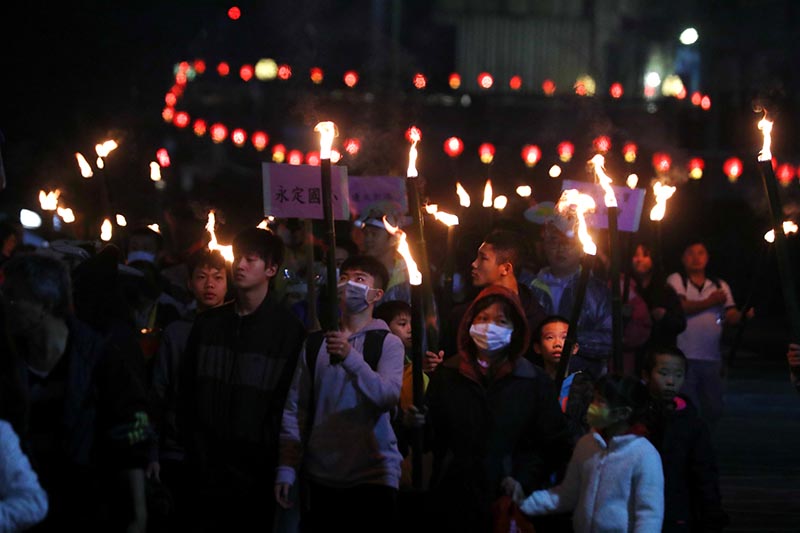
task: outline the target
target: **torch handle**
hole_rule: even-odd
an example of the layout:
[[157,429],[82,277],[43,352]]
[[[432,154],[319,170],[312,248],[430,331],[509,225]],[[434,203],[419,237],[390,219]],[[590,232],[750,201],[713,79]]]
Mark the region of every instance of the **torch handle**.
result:
[[321,317],[322,326],[325,331],[331,331],[337,329],[338,323],[338,303],[335,254],[336,242],[334,216],[332,200],[331,159],[321,159],[321,188],[327,252],[326,256],[326,305]]
[[620,274],[620,251],[618,225],[619,207],[608,207],[607,211],[608,217],[609,248],[610,258],[611,299],[612,307],[612,359],[615,372],[621,375],[624,371],[623,367],[622,352],[623,331],[622,302],[619,282]]
[[569,361],[574,347],[577,343],[577,327],[585,296],[593,261],[593,256],[589,256],[584,259],[577,287],[567,334],[562,350],[562,354],[557,368],[556,377],[556,391],[560,391],[561,385],[567,375],[569,367]]

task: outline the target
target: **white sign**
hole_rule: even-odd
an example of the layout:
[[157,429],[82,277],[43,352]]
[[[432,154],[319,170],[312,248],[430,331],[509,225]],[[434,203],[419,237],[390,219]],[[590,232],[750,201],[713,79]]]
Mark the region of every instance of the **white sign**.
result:
[[[262,163],[262,172],[264,215],[279,218],[323,219],[321,176],[321,167],[308,165],[293,165],[269,163]],[[334,218],[340,220],[349,220],[350,216],[347,166],[331,166],[332,203]]]
[[[641,188],[632,189],[628,187],[612,185],[619,209],[618,216],[618,227],[619,231],[634,232],[638,231],[645,198],[646,190]],[[587,226],[599,229],[608,229],[607,209],[604,202],[604,192],[600,184],[580,181],[564,180],[562,190],[571,189],[576,189],[583,193],[588,194],[594,198],[596,205],[595,213],[586,213]]]

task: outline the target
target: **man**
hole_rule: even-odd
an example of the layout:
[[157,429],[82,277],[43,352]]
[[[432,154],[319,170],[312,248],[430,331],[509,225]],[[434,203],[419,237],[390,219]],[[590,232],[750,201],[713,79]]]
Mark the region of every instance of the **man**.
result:
[[234,301],[197,315],[189,337],[180,374],[180,387],[178,393],[178,428],[184,440],[189,470],[194,474],[195,529],[203,531],[243,531],[260,530],[272,524],[274,509],[271,483],[277,459],[277,440],[283,406],[304,337],[304,327],[291,312],[278,302],[270,287],[283,260],[284,245],[280,237],[268,230],[248,228],[238,233],[233,242],[233,275]]
[[[678,293],[687,321],[686,329],[677,336],[678,347],[686,356],[689,362],[684,391],[712,428],[722,415],[723,407],[723,364],[720,346],[723,325],[737,325],[743,316],[736,307],[730,288],[726,282],[706,275],[709,256],[706,245],[697,239],[686,244],[682,257],[683,272],[676,272],[667,277],[667,283]],[[748,318],[753,315],[752,307],[748,312]]]
[[27,427],[20,436],[49,499],[49,514],[38,531],[145,531],[147,516],[144,497],[144,469],[148,438],[151,433],[144,385],[130,366],[131,360],[113,340],[96,332],[75,316],[72,310],[72,287],[67,265],[54,257],[22,252],[4,264],[5,279],[1,287],[10,335],[25,366],[23,380],[28,414]]
[[[540,323],[546,315],[530,288],[518,282],[517,276],[525,255],[523,246],[524,236],[510,230],[493,230],[484,240],[478,249],[477,256],[471,264],[471,276],[473,285],[477,288],[481,289],[491,285],[498,285],[508,288],[519,296],[530,331],[536,331]],[[471,302],[466,302],[454,307],[449,323],[453,328],[457,328]],[[457,353],[456,335],[447,335],[448,346],[444,349],[447,357]],[[541,365],[541,359],[535,355],[532,342],[525,353],[526,358]]]
[[[547,265],[539,271],[531,284],[531,288],[537,300],[544,309],[546,314],[557,314],[568,318],[572,316],[581,269],[582,249],[578,239],[567,235],[555,223],[549,222],[545,225],[542,244]],[[612,319],[610,289],[601,281],[590,274],[577,325],[577,342],[580,347],[579,352],[570,358],[569,372],[586,371],[595,379],[607,372],[607,361],[612,349]]]
[[[304,519],[311,531],[352,529],[356,531],[387,530],[394,526],[395,503],[400,480],[402,459],[391,423],[392,412],[399,405],[404,363],[404,348],[401,339],[390,332],[385,322],[372,317],[374,305],[383,298],[388,272],[378,260],[369,256],[355,256],[344,261],[341,268],[339,295],[342,329],[326,333],[315,351],[311,335],[296,370],[283,415],[280,456],[275,485],[275,498],[282,507],[288,508],[296,504],[290,498],[290,490],[297,481],[302,459],[308,491],[308,514]],[[368,338],[379,330],[382,338],[375,349]]]

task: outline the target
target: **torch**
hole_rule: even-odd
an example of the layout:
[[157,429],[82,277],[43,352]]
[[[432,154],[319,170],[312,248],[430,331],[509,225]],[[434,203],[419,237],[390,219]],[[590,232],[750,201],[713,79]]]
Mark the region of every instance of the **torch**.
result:
[[234,253],[233,255],[232,245],[222,245],[218,242],[215,231],[216,218],[214,210],[210,210],[208,214],[207,221],[205,228],[209,235],[208,249],[212,251],[216,250],[220,252],[224,259],[229,263],[233,263],[234,259]]
[[[411,354],[412,366],[412,390],[414,406],[421,412],[424,406],[424,382],[422,366],[423,352],[423,338],[426,324],[423,309],[423,293],[422,289],[423,275],[412,257],[405,232],[397,227],[392,226],[384,215],[383,222],[387,232],[398,237],[397,250],[405,261],[408,270],[411,289],[412,333],[412,350]],[[412,482],[415,489],[422,489],[422,474],[423,434],[421,428],[416,428],[412,442]]]
[[604,202],[607,209],[609,244],[611,288],[612,310],[612,357],[613,367],[617,373],[623,374],[622,347],[623,326],[622,321],[622,306],[620,286],[620,257],[618,223],[619,210],[615,194],[611,186],[612,180],[606,173],[604,167],[604,155],[596,154],[590,161],[594,169],[597,180],[604,192]]
[[39,201],[42,212],[42,227],[43,233],[46,239],[52,238],[52,233],[54,230],[54,224],[53,220],[55,211],[57,212],[59,198],[61,191],[57,189],[54,191],[50,191],[46,193],[43,189],[39,191]]
[[663,184],[661,181],[656,181],[653,185],[653,191],[656,203],[652,208],[650,212],[650,220],[656,223],[656,253],[659,263],[659,267],[663,272],[662,253],[661,222],[665,216],[667,200],[672,197],[676,190],[676,187]]
[[331,149],[333,138],[337,135],[334,122],[319,122],[313,130],[320,133],[320,150],[321,188],[327,252],[326,271],[326,306],[320,316],[323,329],[327,331],[336,330],[338,321],[338,301],[335,256],[335,248],[336,244],[334,216],[332,201],[331,166]]
[[577,326],[583,304],[594,257],[597,251],[596,246],[589,235],[585,219],[585,213],[594,211],[596,207],[594,199],[589,195],[581,193],[575,189],[568,189],[563,192],[556,206],[556,211],[570,218],[574,218],[577,226],[578,237],[583,246],[583,250],[586,255],[583,262],[574,300],[567,334],[556,374],[556,390],[560,391],[561,385],[567,375],[570,359],[573,349],[577,342]]
[[[425,207],[428,213],[433,215],[435,219],[443,223],[447,228],[446,249],[446,253],[444,265],[443,303],[441,311],[441,316],[449,318],[452,307],[453,297],[453,286],[455,246],[454,230],[459,223],[458,216],[439,210],[437,204],[432,204]],[[445,319],[443,322],[443,330],[449,325]],[[442,334],[451,334],[450,330],[445,330]]]
[[[800,342],[800,309],[794,276],[790,261],[787,238],[782,229],[782,223],[783,211],[778,192],[775,175],[772,166],[771,141],[772,122],[767,120],[765,115],[758,124],[758,128],[763,132],[763,146],[758,156],[758,163],[769,204],[775,243],[775,248],[779,274],[783,288],[786,309],[789,320],[793,342]],[[791,367],[794,371],[798,367]]]

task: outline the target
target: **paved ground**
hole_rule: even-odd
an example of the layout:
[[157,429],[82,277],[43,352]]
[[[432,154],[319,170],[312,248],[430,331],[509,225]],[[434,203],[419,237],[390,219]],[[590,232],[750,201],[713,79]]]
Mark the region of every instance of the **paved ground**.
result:
[[800,395],[789,385],[788,368],[782,352],[786,345],[759,339],[775,339],[763,330],[756,329],[748,336],[747,349],[738,352],[734,365],[729,372],[726,394],[726,413],[714,432],[721,477],[720,481],[724,505],[732,520],[729,531],[746,532],[800,532]]

